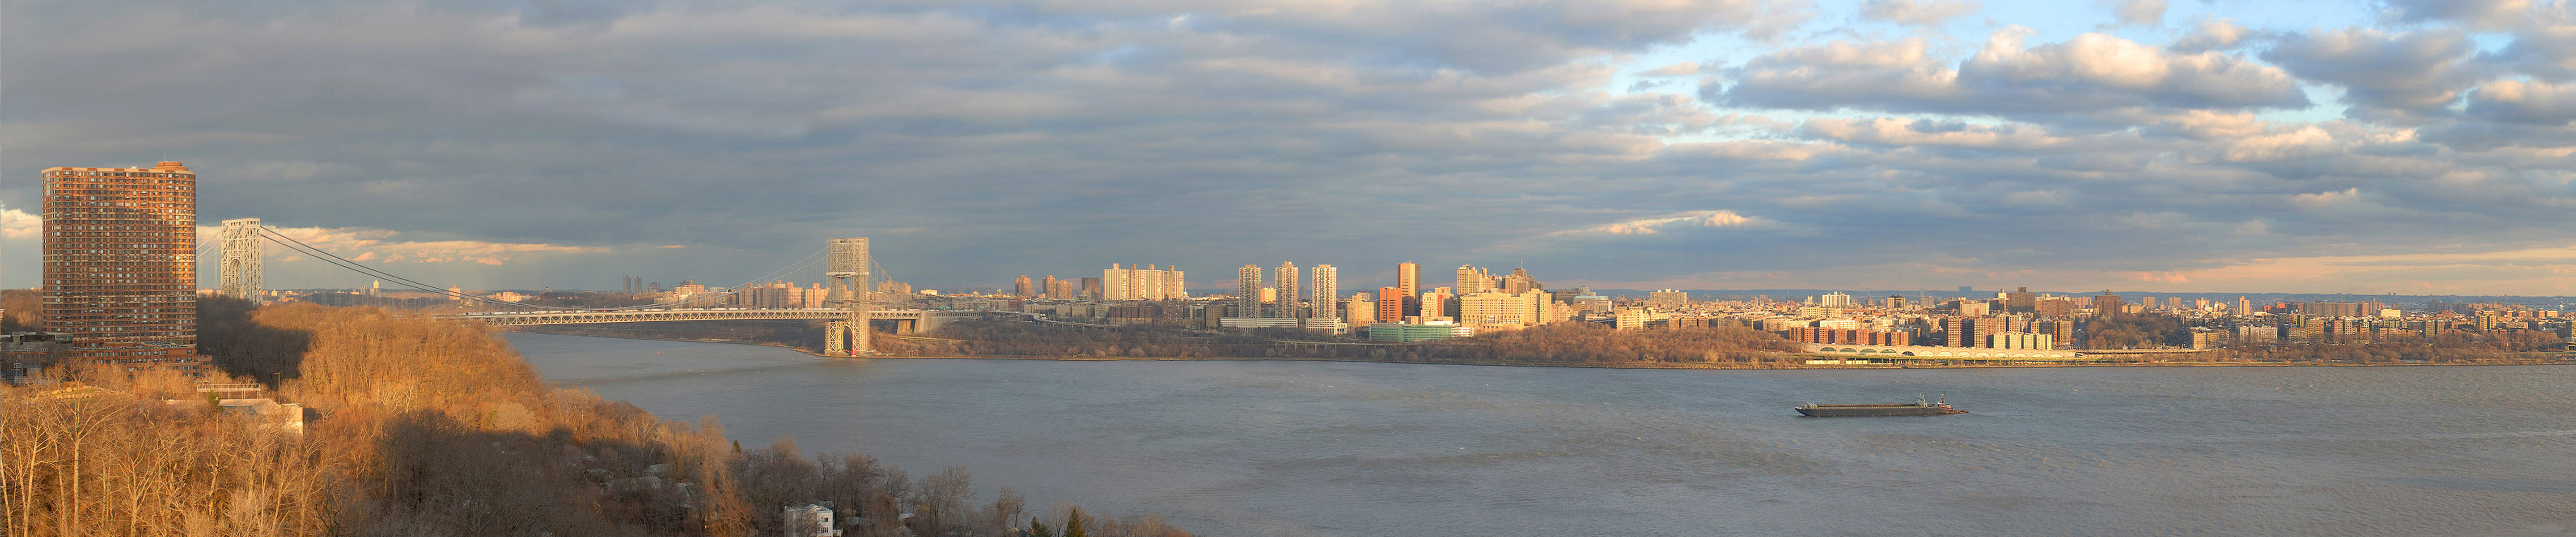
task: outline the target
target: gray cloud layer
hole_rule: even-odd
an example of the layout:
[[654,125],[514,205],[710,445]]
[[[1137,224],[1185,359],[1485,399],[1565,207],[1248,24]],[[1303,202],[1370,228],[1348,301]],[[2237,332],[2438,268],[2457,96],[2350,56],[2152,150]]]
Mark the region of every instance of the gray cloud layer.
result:
[[[2090,33],[2051,43],[2011,28],[1960,54],[1919,39],[1796,41],[1811,8],[1751,1],[1480,4],[626,4],[7,4],[0,25],[2,204],[34,211],[36,168],[181,159],[205,173],[203,217],[261,216],[281,225],[392,229],[430,239],[621,247],[619,254],[440,270],[540,286],[603,287],[624,272],[661,280],[746,278],[796,259],[830,236],[871,235],[897,277],[932,285],[992,285],[1020,273],[1078,276],[1112,262],[1180,263],[1208,287],[1243,263],[1334,263],[1367,286],[1392,262],[1526,264],[1554,280],[1717,285],[1805,278],[1807,285],[2059,284],[2132,288],[2139,279],[2195,289],[2272,282],[2239,274],[2272,258],[2436,254],[2568,246],[2571,133],[2562,26],[2487,27],[2448,13],[2395,22],[2412,29],[2256,29],[2201,23],[2168,45]],[[1619,57],[1680,45],[1712,33],[1788,42],[1739,62],[1701,63],[1696,93],[1615,92]],[[2327,284],[2372,291],[2570,285],[2544,258],[2533,275],[2356,272]],[[2336,89],[2347,119],[2306,123],[2261,115],[2316,106],[2301,85]],[[2515,41],[2491,55],[2465,41],[2466,31],[2508,32]],[[1958,3],[1893,2],[1936,24]]]

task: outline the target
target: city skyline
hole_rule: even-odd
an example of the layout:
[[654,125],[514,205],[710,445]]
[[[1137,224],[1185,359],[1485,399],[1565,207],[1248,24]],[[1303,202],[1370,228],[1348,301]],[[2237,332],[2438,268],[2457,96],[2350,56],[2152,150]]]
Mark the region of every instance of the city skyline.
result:
[[[889,276],[928,288],[1006,285],[1022,271],[1066,275],[1131,258],[1199,268],[1296,258],[1356,269],[1342,289],[1375,289],[1395,262],[1527,268],[1557,287],[1724,289],[2106,289],[2179,293],[2576,295],[2576,233],[2562,225],[2576,198],[2567,153],[2576,147],[2576,73],[2564,61],[2576,15],[2566,3],[2076,3],[1888,1],[1842,3],[1475,6],[1374,4],[1332,14],[1215,3],[1173,8],[688,4],[10,4],[0,7],[0,151],[12,156],[0,180],[0,287],[36,287],[41,168],[186,162],[201,177],[199,242],[215,244],[221,219],[259,218],[283,234],[428,283],[478,289],[615,288],[614,276],[735,283],[796,261],[827,237],[874,236]],[[272,249],[267,288],[362,287],[365,279]],[[68,37],[101,32],[125,36],[111,46]]]

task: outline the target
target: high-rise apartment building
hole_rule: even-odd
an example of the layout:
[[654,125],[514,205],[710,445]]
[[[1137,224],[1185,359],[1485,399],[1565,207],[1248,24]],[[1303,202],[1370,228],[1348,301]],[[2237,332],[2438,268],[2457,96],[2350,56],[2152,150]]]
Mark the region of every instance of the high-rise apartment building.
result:
[[2020,287],[2013,291],[2003,293],[2005,312],[2010,313],[2037,313],[2037,303],[2036,294],[2028,291],[2026,287]]
[[1515,268],[1512,273],[1504,277],[1502,281],[1502,292],[1513,294],[1521,294],[1544,289],[1543,285],[1528,274],[1525,268]]
[[1310,270],[1311,282],[1309,288],[1312,306],[1311,318],[1320,319],[1338,319],[1340,315],[1339,310],[1338,279],[1337,268],[1329,264],[1318,264]]
[[1990,336],[1999,332],[2000,324],[1996,319],[1980,317],[1954,317],[1942,319],[1946,345],[1952,347],[1977,347],[1989,344]]
[[1238,268],[1238,280],[1236,289],[1237,309],[1231,317],[1262,317],[1261,311],[1262,271],[1259,266],[1248,264]]
[[180,162],[161,162],[151,168],[44,168],[42,271],[45,329],[64,334],[68,358],[75,362],[115,364],[123,371],[169,370],[200,377],[209,365],[196,351],[196,175]]
[[1480,331],[1491,328],[1502,328],[1506,329],[1548,323],[1553,315],[1549,314],[1554,303],[1546,299],[1545,293],[1519,293],[1487,292],[1460,296],[1457,323],[1477,327]]
[[1028,275],[1019,275],[1014,282],[1014,297],[1026,298],[1034,296],[1036,291],[1036,287],[1034,282]]
[[2123,313],[2124,303],[2119,295],[2113,294],[2107,290],[2092,299],[2092,307],[2096,310],[2095,315],[2099,317],[2110,317],[2117,316]]
[[1074,298],[1078,288],[1073,280],[1057,279],[1049,275],[1046,280],[1047,298],[1059,300],[1070,300]]
[[1832,292],[1822,296],[1819,305],[1824,307],[1835,308],[1849,308],[1854,306],[1854,300],[1849,294],[1838,292]]
[[[1688,303],[1687,293],[1670,288],[1666,288],[1661,290],[1649,292],[1647,301],[1649,305],[1667,310],[1681,308]],[[1466,294],[1469,292],[1461,288],[1460,293]]]
[[1120,264],[1113,264],[1110,268],[1104,269],[1102,279],[1104,288],[1100,300],[1114,301],[1123,300],[1174,300],[1187,298],[1183,272],[1176,267],[1157,268],[1153,264],[1138,268],[1131,264],[1122,269]]
[[1467,265],[1461,265],[1456,272],[1456,282],[1453,290],[1461,296],[1491,291],[1495,289],[1495,281],[1484,269]]
[[1300,271],[1292,262],[1284,261],[1273,271],[1277,302],[1273,317],[1290,319],[1303,318],[1300,306]]

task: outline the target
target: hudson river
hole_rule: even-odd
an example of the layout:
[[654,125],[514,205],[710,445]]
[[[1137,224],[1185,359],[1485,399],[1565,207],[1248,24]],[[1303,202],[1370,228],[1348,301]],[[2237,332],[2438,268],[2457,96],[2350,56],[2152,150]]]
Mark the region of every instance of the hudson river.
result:
[[[748,448],[791,434],[808,451],[863,452],[919,477],[951,464],[968,467],[985,503],[997,485],[1013,485],[1042,510],[1050,500],[1114,514],[1158,510],[1184,529],[1212,535],[2576,535],[2576,366],[1821,370],[1637,370],[1271,361],[1181,362],[1069,362],[1026,360],[827,360],[772,347],[513,334],[507,338],[550,379],[634,403],[669,420],[714,415]],[[1799,418],[1789,407],[1805,402],[1906,402],[1942,395],[1971,414],[1896,418]]]

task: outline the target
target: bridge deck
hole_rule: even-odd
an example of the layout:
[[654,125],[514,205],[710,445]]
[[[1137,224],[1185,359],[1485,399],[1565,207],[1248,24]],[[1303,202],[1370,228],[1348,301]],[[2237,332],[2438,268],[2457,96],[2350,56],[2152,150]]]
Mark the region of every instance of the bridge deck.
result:
[[[436,318],[475,320],[494,326],[522,326],[537,325],[722,320],[761,320],[844,319],[850,314],[847,310],[831,309],[762,309],[740,308],[701,308],[697,309],[655,309],[620,311],[490,312],[473,312],[458,314],[437,315]],[[870,310],[870,320],[924,320],[932,312],[918,309]]]

